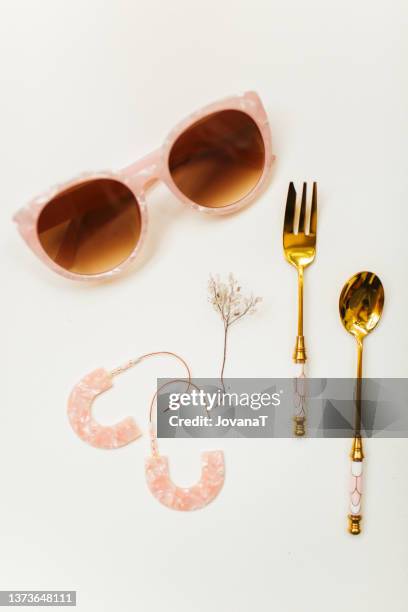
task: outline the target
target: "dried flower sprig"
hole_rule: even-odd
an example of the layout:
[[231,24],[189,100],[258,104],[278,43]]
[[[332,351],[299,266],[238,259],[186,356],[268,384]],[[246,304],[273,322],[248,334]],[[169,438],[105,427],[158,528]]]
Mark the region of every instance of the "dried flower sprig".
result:
[[257,305],[262,301],[262,297],[246,296],[241,293],[241,288],[232,273],[230,273],[227,282],[222,282],[218,274],[214,277],[210,276],[208,288],[209,290],[209,300],[222,319],[224,327],[224,339],[223,354],[220,378],[225,392],[224,379],[224,372],[226,360],[228,332],[231,325],[235,323],[246,315],[255,313]]

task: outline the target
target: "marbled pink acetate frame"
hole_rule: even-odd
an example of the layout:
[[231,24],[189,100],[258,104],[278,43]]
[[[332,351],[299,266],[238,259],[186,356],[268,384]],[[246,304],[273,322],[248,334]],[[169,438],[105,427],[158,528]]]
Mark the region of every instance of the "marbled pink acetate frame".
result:
[[[105,279],[118,275],[134,261],[142,247],[147,227],[147,215],[145,195],[148,188],[158,181],[163,181],[177,198],[194,209],[211,215],[223,215],[237,211],[252,202],[266,186],[274,157],[272,153],[271,133],[266,113],[258,94],[254,92],[247,92],[239,96],[230,97],[209,105],[192,114],[174,128],[166,139],[162,147],[120,171],[114,172],[85,173],[74,179],[56,186],[34,199],[16,213],[13,218],[21,235],[33,252],[49,267],[60,275],[73,280],[98,280]],[[56,264],[43,250],[37,234],[37,224],[40,213],[47,203],[59,193],[73,186],[98,178],[111,178],[123,182],[134,194],[139,204],[141,213],[141,234],[134,250],[126,260],[113,269],[102,273],[90,275],[73,273]],[[222,110],[239,110],[248,114],[256,123],[263,138],[265,149],[265,166],[260,179],[255,187],[242,199],[228,206],[220,208],[210,208],[196,204],[184,195],[177,187],[173,181],[169,170],[168,159],[171,148],[181,133],[203,117]]]

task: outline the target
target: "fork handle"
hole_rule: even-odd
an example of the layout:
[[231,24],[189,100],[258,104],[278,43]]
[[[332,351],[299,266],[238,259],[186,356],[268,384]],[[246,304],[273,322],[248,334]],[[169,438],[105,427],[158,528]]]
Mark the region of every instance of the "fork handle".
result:
[[293,359],[296,364],[303,364],[306,362],[307,358],[305,345],[304,336],[302,335],[298,335],[296,339],[296,342],[294,351],[293,355]]
[[296,376],[294,380],[295,384],[294,401],[294,405],[295,411],[293,417],[294,428],[293,432],[296,437],[303,437],[305,434],[306,414],[305,410],[306,398],[306,377],[304,369],[304,364],[296,364]]
[[303,333],[303,284],[304,286],[303,277],[304,279],[303,271],[304,273],[303,267],[300,266],[297,268],[298,272],[298,334],[296,339],[296,343],[294,351],[293,358],[294,362],[302,364],[305,363],[307,358]]

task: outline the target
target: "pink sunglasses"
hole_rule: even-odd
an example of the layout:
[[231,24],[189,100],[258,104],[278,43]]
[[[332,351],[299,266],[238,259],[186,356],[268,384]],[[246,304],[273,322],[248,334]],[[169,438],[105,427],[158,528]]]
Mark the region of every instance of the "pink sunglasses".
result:
[[256,92],[248,92],[240,96],[232,97],[212,104],[191,115],[172,131],[161,148],[120,171],[86,174],[59,186],[36,198],[15,214],[14,219],[21,235],[31,249],[43,262],[57,273],[74,280],[87,280],[108,278],[120,273],[135,259],[141,249],[147,226],[145,191],[158,180],[162,180],[179,199],[199,211],[220,215],[236,211],[253,201],[266,185],[273,159],[270,130],[265,110]]

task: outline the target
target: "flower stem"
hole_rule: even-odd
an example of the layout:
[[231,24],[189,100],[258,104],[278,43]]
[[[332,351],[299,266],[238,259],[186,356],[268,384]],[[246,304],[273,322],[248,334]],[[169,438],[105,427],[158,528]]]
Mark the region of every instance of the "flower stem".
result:
[[226,360],[227,350],[227,341],[228,329],[228,325],[226,322],[224,325],[224,340],[223,353],[223,357],[221,371],[220,377],[223,389],[224,393],[225,391],[224,376],[224,372]]

